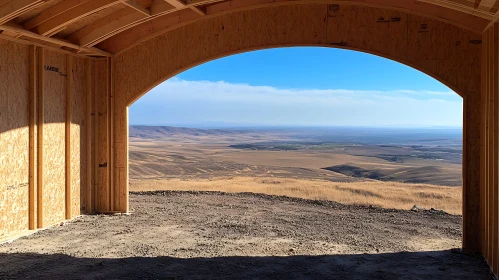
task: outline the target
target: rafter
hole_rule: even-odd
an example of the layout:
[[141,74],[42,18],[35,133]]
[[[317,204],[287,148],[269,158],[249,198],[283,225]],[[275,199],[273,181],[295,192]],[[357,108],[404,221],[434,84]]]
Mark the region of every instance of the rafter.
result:
[[12,0],[4,3],[0,3],[0,24],[5,23],[26,12],[35,8],[45,3],[48,0]]
[[90,0],[67,0],[59,3],[47,9],[38,15],[24,23],[23,25],[25,29],[30,30],[39,25],[49,20],[62,14],[68,10],[89,1]]
[[165,0],[165,1],[173,6],[178,9],[183,9],[188,8],[192,10],[200,15],[204,16],[205,14],[205,12],[193,5],[187,5],[183,2],[180,0]]
[[16,26],[12,24],[6,23],[8,24],[0,25],[0,30],[13,32],[19,34],[24,37],[33,39],[36,41],[44,42],[61,47],[61,48],[65,47],[76,51],[77,52],[83,52],[92,55],[106,56],[110,57],[113,55],[97,48],[87,48],[81,47],[75,44],[58,39],[44,36],[28,31],[22,28]]
[[194,13],[188,9],[183,9],[154,19],[136,26],[127,30],[126,32],[122,32],[104,41],[96,46],[98,47],[112,53],[117,53],[122,50],[149,37],[150,36],[177,26],[181,24],[191,22],[202,17],[198,14]]
[[[197,16],[204,15],[199,9],[194,10],[179,2],[176,7],[169,3],[163,0],[150,8],[152,13],[148,16],[142,13],[138,13],[134,10],[130,9],[123,9],[112,14],[104,18],[98,20],[76,32],[67,37],[68,40],[84,47],[91,47],[117,34],[142,23],[153,19],[176,11],[183,10],[189,11],[188,13],[198,10]],[[161,4],[161,8],[156,6]]]
[[[33,31],[41,35],[46,36],[50,36],[64,29],[69,25],[74,22],[78,21],[86,16],[107,8],[116,4],[121,3],[121,1],[117,0],[91,0],[85,2],[80,5],[70,7],[65,11],[57,16],[52,18],[33,28]],[[63,5],[64,1],[59,4]]]
[[139,12],[147,16],[149,16],[151,15],[151,11],[148,9],[143,7],[134,0],[121,0],[121,2],[129,7],[134,9]]
[[100,19],[70,35],[67,39],[83,47],[90,47],[106,39],[122,29],[143,19],[147,18],[147,16],[141,13],[137,13],[135,9],[128,8],[124,8],[104,18]]
[[499,20],[499,10],[492,18],[485,28],[483,29],[483,33],[484,32],[489,28],[496,22]]

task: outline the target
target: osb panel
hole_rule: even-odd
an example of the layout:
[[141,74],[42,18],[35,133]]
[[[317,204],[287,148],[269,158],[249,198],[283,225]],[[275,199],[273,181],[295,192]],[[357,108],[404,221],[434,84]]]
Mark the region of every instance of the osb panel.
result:
[[45,51],[45,65],[57,68],[58,72],[44,70],[44,102],[43,106],[44,114],[43,143],[43,178],[44,182],[43,189],[43,226],[47,226],[55,224],[65,219],[65,134],[66,94],[66,55],[49,51]]
[[332,46],[346,47],[384,55],[396,60],[405,60],[406,56],[407,40],[407,14],[402,12],[384,9],[344,5],[328,5],[327,36],[328,44]]
[[70,138],[71,144],[71,214],[72,217],[79,215],[84,212],[81,208],[84,202],[86,191],[86,179],[87,175],[86,168],[87,164],[86,153],[87,146],[85,118],[87,98],[87,59],[76,57],[73,60],[73,76],[71,92],[71,134]]
[[0,75],[1,79],[0,100],[0,239],[8,235],[14,234],[28,229],[29,223],[29,130],[29,73],[28,46],[6,41],[0,39]]
[[[482,215],[479,220],[473,222],[470,226],[481,227],[481,231],[473,232],[473,234],[479,235],[481,243],[481,251],[494,273],[498,276],[499,270],[499,181],[498,175],[499,149],[499,141],[498,137],[499,133],[499,84],[497,77],[499,70],[499,24],[495,24],[484,33],[483,50],[483,85],[481,102],[482,106],[479,111],[482,117],[480,140],[482,157],[479,165],[481,170],[480,187],[480,202],[475,205],[471,205],[481,210]],[[476,196],[476,193],[465,194]]]
[[[459,90],[462,95],[472,92],[479,93],[480,75],[481,35],[461,29],[455,26],[419,16],[413,15],[409,15],[408,25],[407,29],[408,35],[407,60],[410,64],[422,64],[421,69],[434,76],[451,87],[455,90]],[[431,69],[427,65],[432,65]]]
[[114,206],[114,210],[119,211],[128,211],[128,188],[125,186],[128,186],[127,176],[128,172],[128,128],[127,124],[128,120],[128,107],[121,107],[119,108],[115,108],[115,117],[113,121],[114,126],[113,126],[115,138],[114,147],[114,184],[119,187],[115,187]]
[[108,74],[107,61],[103,60],[95,63],[95,97],[96,117],[95,132],[97,135],[96,148],[96,156],[95,163],[97,166],[95,177],[96,182],[95,191],[95,207],[97,211],[109,211],[109,185],[108,168],[109,164],[108,155],[108,94],[107,90],[108,86]]
[[329,45],[369,52],[402,62],[414,67],[438,79],[463,95],[469,92],[477,92],[477,86],[480,82],[480,35],[449,24],[419,16],[385,9],[343,5],[329,5],[328,12],[328,41]]

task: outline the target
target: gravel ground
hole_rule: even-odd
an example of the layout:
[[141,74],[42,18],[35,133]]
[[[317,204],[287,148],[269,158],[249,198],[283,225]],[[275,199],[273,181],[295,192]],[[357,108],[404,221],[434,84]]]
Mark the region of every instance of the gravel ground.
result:
[[132,215],[96,215],[79,217],[61,226],[57,226],[14,241],[0,245],[0,279],[380,279],[491,279],[488,267],[480,256],[462,253],[459,249],[461,237],[461,217],[437,211],[406,211],[343,205],[334,202],[316,201],[256,194],[231,194],[211,192],[184,192],[161,191],[131,194]]

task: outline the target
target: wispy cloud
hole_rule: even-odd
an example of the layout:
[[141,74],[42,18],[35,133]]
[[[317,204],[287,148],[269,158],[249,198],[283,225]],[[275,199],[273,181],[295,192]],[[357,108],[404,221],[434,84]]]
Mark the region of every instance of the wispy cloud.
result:
[[218,122],[246,123],[268,125],[355,125],[380,126],[460,126],[462,119],[462,99],[452,91],[444,92],[405,90],[384,91],[372,90],[366,91],[335,89],[281,89],[268,86],[256,86],[245,84],[233,84],[225,82],[197,81],[187,81],[174,78],[158,86],[136,102],[132,107],[130,113],[131,124],[160,124]]

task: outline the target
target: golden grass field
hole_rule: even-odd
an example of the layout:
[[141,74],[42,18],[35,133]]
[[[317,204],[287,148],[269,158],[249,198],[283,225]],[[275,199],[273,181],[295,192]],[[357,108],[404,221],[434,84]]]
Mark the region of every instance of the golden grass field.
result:
[[210,179],[177,179],[149,179],[131,180],[130,191],[177,190],[216,191],[235,193],[242,192],[262,193],[264,194],[286,196],[318,200],[329,200],[347,204],[372,205],[382,207],[409,210],[415,205],[427,209],[433,208],[447,212],[451,214],[462,215],[462,188],[441,186],[426,184],[417,184],[390,182],[369,181],[344,183],[321,180],[266,177],[218,177]]

